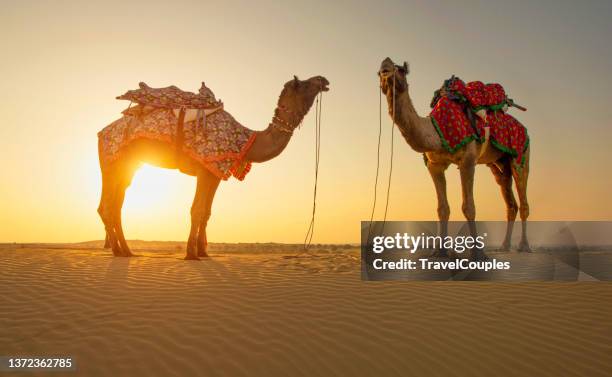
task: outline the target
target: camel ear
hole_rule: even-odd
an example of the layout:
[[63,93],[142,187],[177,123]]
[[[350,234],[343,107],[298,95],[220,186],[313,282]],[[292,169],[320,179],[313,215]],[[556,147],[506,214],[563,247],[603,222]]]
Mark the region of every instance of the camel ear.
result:
[[293,76],[295,77],[291,80],[285,83],[284,87],[290,87],[297,88],[300,82],[300,81],[296,75]]
[[409,66],[407,62],[404,62],[403,64],[403,68],[406,75],[410,74],[409,73]]

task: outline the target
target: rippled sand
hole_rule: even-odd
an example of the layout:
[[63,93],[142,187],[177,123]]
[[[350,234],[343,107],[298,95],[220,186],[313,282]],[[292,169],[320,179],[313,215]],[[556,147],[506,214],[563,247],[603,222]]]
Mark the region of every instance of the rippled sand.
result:
[[278,245],[242,247],[246,253],[219,246],[210,259],[199,262],[181,260],[183,253],[175,244],[158,244],[158,250],[136,250],[143,256],[132,258],[112,258],[109,252],[85,245],[69,246],[0,246],[0,355],[70,355],[76,358],[78,372],[65,375],[104,376],[424,376],[609,376],[612,370],[612,283],[598,282],[558,283],[410,282],[361,282],[359,254],[356,249],[301,254]]

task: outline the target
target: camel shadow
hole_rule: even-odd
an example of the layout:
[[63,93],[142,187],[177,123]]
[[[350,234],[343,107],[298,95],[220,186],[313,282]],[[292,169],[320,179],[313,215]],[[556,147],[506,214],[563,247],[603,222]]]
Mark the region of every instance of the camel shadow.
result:
[[128,277],[130,266],[134,258],[115,257],[111,257],[106,269],[104,276],[104,284],[107,288],[124,287],[128,280]]

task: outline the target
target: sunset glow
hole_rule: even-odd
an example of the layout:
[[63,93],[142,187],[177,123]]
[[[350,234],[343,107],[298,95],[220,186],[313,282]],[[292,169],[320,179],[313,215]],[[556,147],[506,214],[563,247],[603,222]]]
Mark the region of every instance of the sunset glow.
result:
[[[588,18],[590,22],[568,33],[561,20],[567,19],[564,7],[537,6],[527,11],[505,4],[480,4],[477,11],[466,11],[460,4],[388,3],[373,13],[370,5],[354,4],[347,19],[345,6],[328,2],[287,5],[264,1],[254,10],[224,2],[192,2],[186,11],[165,3],[152,4],[40,2],[7,2],[0,13],[0,39],[5,50],[0,68],[6,75],[1,85],[0,146],[2,153],[0,200],[0,242],[80,241],[104,238],[103,226],[96,212],[100,191],[96,132],[117,118],[127,104],[114,98],[144,80],[152,86],[175,85],[194,92],[204,80],[233,116],[248,127],[259,131],[267,126],[283,84],[297,74],[301,79],[320,74],[330,79],[330,90],[323,97],[321,166],[314,242],[358,242],[360,220],[368,220],[372,201],[378,127],[378,82],[375,72],[384,56],[411,63],[410,92],[419,113],[427,114],[432,93],[449,76],[503,83],[510,95],[529,108],[526,113],[512,112],[528,128],[533,147],[529,188],[531,219],[611,219],[612,207],[607,197],[611,182],[605,153],[612,130],[608,108],[610,80],[607,62],[611,54],[604,37],[609,23],[591,8],[577,10],[572,19]],[[255,164],[244,182],[222,182],[214,203],[209,229],[210,241],[257,241],[302,242],[311,212],[314,171],[314,115],[310,113],[281,156],[265,164]],[[184,240],[189,231],[189,211],[195,188],[195,178],[146,165],[141,168],[127,192],[123,221],[128,239]],[[437,218],[434,188],[421,158],[396,134],[389,219],[428,220]],[[496,184],[486,167],[477,168],[475,194],[478,220],[505,219],[505,209]],[[389,159],[390,122],[383,103],[383,143],[379,198],[384,197]],[[455,168],[448,171],[451,219],[461,219],[459,178]],[[231,30],[223,19],[210,16],[222,11],[233,16]],[[492,17],[500,7],[516,16],[500,19]],[[449,24],[460,18],[461,39]],[[498,26],[484,34],[476,31],[494,23]],[[508,29],[514,30],[513,38],[506,38]],[[383,217],[381,205],[375,218]]]

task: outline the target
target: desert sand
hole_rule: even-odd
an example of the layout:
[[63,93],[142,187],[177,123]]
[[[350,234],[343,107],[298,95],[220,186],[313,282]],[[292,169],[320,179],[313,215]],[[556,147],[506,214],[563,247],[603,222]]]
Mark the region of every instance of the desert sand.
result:
[[[71,376],[468,376],[609,376],[612,369],[612,282],[551,282],[529,283],[495,282],[367,282],[361,281],[359,251],[355,246],[321,246],[309,253],[299,253],[299,247],[274,244],[247,245],[213,244],[209,260],[183,262],[184,244],[131,242],[139,258],[115,258],[97,242],[66,245],[1,245],[0,250],[0,355],[70,355],[76,359],[77,371],[64,374]],[[64,375],[56,372],[43,375]]]

